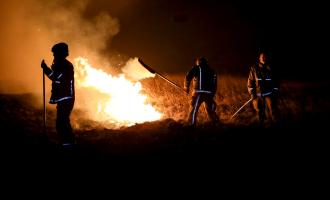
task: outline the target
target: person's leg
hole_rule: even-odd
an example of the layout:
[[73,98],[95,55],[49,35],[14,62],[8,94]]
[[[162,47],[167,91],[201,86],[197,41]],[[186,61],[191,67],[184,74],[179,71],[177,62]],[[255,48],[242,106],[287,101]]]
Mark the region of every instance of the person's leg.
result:
[[75,101],[68,100],[67,101],[63,101],[58,103],[57,106],[57,113],[56,128],[58,133],[62,140],[62,142],[63,144],[68,143],[74,143],[75,140],[70,121],[70,115],[73,108],[74,102]]
[[264,125],[265,115],[264,105],[264,101],[262,97],[259,97],[253,100],[253,106],[257,113],[258,118],[259,122],[259,123],[262,127]]
[[217,114],[216,113],[216,104],[213,98],[213,96],[209,95],[206,98],[205,102],[206,108],[206,110],[210,119],[211,119],[213,123],[217,123],[219,122],[219,118]]
[[269,96],[265,97],[265,99],[267,108],[269,111],[270,116],[272,120],[273,125],[274,124],[277,124],[279,119],[279,113],[277,105],[276,98],[270,97],[272,96]]
[[197,114],[202,101],[201,100],[201,95],[199,94],[195,94],[192,98],[191,102],[189,115],[188,120],[189,125],[195,125],[197,117]]

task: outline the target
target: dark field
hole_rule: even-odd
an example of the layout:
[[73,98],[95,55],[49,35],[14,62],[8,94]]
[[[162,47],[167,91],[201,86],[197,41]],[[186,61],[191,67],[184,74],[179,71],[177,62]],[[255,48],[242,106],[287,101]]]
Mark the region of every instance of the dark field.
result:
[[[316,169],[324,167],[328,156],[327,150],[328,146],[327,141],[330,105],[328,92],[329,88],[327,83],[307,83],[288,81],[282,81],[279,103],[281,114],[281,125],[276,127],[259,128],[251,104],[242,110],[232,121],[227,120],[248,98],[245,79],[226,76],[220,78],[218,92],[216,99],[218,105],[217,109],[221,122],[217,127],[209,124],[202,105],[200,109],[198,126],[194,128],[187,127],[185,122],[188,112],[188,98],[158,78],[143,81],[150,102],[158,109],[164,113],[164,118],[159,121],[142,123],[129,127],[123,127],[116,129],[109,129],[105,124],[86,118],[83,110],[74,109],[71,119],[77,140],[77,146],[73,149],[64,149],[59,146],[54,124],[55,120],[55,107],[47,106],[47,134],[43,133],[42,124],[43,114],[40,96],[32,94],[0,94],[2,163],[3,166],[36,166],[44,168],[56,166],[62,167],[72,164],[77,169],[98,166],[103,169],[121,169],[138,168],[144,166],[154,170],[158,167],[165,167],[169,169],[184,169],[199,166],[208,170],[215,169],[219,172],[224,169],[243,170],[251,169],[258,170],[276,169],[273,173],[280,174],[285,172],[294,173],[297,177],[301,171],[308,170],[318,173]],[[183,76],[171,77],[174,82],[181,83]]]

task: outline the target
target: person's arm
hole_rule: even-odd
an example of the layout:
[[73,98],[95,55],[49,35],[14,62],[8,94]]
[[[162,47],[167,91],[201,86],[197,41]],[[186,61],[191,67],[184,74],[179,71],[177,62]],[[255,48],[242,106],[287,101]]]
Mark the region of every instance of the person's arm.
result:
[[52,77],[54,73],[53,70],[48,67],[44,60],[42,60],[41,65],[42,70],[43,68],[44,73],[48,78],[52,80]]
[[250,69],[247,85],[248,91],[251,96],[252,100],[253,99],[257,98],[256,89],[256,83],[254,69],[252,66]]
[[196,66],[195,66],[186,74],[184,84],[184,89],[188,94],[189,92],[190,83],[192,79],[194,76],[196,70]]
[[66,79],[63,77],[70,76],[70,74],[72,70],[67,66],[64,67],[64,70],[58,72],[53,70],[47,66],[47,65],[44,60],[43,60],[41,64],[42,69],[43,67],[44,72],[50,80],[57,82],[59,82],[63,80],[64,79]]

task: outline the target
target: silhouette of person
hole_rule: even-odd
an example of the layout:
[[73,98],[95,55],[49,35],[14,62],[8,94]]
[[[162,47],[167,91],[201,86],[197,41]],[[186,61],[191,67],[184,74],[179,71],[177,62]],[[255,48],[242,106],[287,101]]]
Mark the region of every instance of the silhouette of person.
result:
[[279,113],[277,105],[277,98],[279,91],[279,83],[275,74],[270,64],[267,54],[264,52],[260,52],[256,63],[250,67],[250,70],[247,84],[248,90],[253,100],[253,106],[256,111],[259,121],[260,125],[264,127],[264,123],[266,116],[266,109],[268,109],[273,124],[278,122]]
[[192,68],[186,75],[184,85],[184,89],[188,94],[191,80],[194,79],[193,84],[194,84],[194,88],[191,101],[189,112],[188,123],[193,126],[195,125],[199,108],[202,103],[205,103],[207,113],[210,118],[214,124],[218,123],[219,119],[216,113],[216,104],[214,98],[217,88],[217,75],[213,69],[209,65],[207,59],[203,57],[196,58],[196,65],[192,67]]
[[57,109],[56,128],[57,132],[61,138],[61,142],[63,146],[71,146],[75,144],[75,139],[70,122],[70,115],[73,109],[75,100],[74,74],[74,68],[71,62],[66,59],[69,54],[68,45],[65,43],[58,43],[53,46],[51,50],[53,53],[54,58],[50,69],[43,59],[41,65],[43,71],[52,82],[52,86],[51,95],[49,103],[52,104],[57,104],[56,109]]

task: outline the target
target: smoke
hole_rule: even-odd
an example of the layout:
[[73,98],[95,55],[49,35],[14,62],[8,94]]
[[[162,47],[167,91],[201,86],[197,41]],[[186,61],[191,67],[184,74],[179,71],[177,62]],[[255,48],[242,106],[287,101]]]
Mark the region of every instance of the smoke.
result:
[[139,63],[138,58],[134,58],[133,60],[132,58],[127,61],[126,65],[122,68],[122,72],[124,73],[127,78],[133,81],[138,81],[146,78],[153,77],[156,75],[151,73]]
[[[57,0],[44,1],[40,0],[14,0],[2,2],[0,9],[1,17],[0,25],[1,29],[0,41],[2,46],[0,53],[1,57],[0,62],[0,92],[41,92],[42,84],[42,72],[40,66],[41,59],[45,59],[49,66],[52,62],[52,58],[51,47],[58,42],[66,42],[69,46],[69,55],[68,60],[73,61],[74,58],[80,56],[87,57],[93,63],[98,63],[98,66],[109,66],[108,61],[102,55],[109,46],[113,37],[118,33],[120,28],[118,19],[114,18],[105,12],[101,12],[88,14],[88,5],[89,1],[71,0],[73,1]],[[49,88],[50,84],[47,79],[46,83]]]

